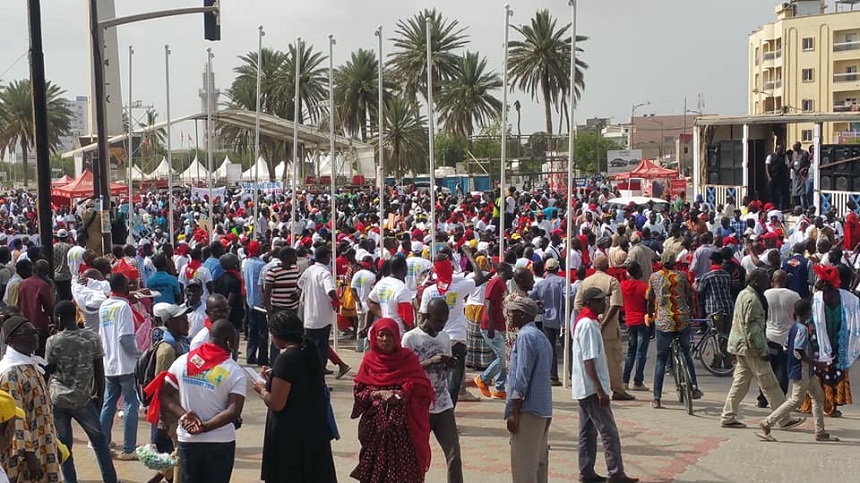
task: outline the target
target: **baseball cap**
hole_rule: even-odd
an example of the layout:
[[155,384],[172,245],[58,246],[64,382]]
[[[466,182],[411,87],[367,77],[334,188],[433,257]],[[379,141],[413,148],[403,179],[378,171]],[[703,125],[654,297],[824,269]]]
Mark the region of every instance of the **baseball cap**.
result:
[[582,293],[582,301],[585,302],[592,300],[597,300],[606,298],[607,295],[604,291],[597,287],[589,287],[584,289]]
[[553,258],[549,258],[545,263],[545,269],[548,270],[555,270],[559,268],[559,263],[557,259]]
[[195,278],[192,279],[187,281],[186,284],[186,288],[193,286],[202,288],[203,284],[202,280]]
[[18,407],[16,402],[7,391],[0,391],[0,423],[4,423],[13,419],[14,418],[25,419],[25,412],[19,407]]
[[68,231],[64,229],[61,229],[57,231],[56,236],[59,238],[68,238]]
[[153,314],[164,322],[176,317],[184,315],[191,311],[191,308],[185,305],[179,305],[167,303],[158,303],[153,306]]
[[2,329],[3,337],[8,338],[12,334],[22,325],[28,322],[26,318],[19,316],[12,316],[7,319],[3,322]]

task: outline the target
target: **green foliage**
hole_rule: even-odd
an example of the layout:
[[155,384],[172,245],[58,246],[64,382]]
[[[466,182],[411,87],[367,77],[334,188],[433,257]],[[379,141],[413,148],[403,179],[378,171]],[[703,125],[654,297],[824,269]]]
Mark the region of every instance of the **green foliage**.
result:
[[436,166],[449,166],[454,167],[456,163],[464,161],[466,157],[467,142],[466,138],[462,136],[449,134],[444,132],[439,132],[434,139],[434,147]]
[[577,133],[574,143],[574,157],[576,170],[590,174],[607,172],[607,164],[606,153],[610,150],[619,150],[624,149],[624,146],[617,142],[606,138],[601,135],[598,142],[596,130],[588,130]]

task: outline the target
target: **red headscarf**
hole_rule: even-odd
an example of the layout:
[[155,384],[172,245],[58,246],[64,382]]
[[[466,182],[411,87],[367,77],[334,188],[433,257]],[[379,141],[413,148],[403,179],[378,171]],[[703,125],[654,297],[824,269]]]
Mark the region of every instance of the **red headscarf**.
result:
[[813,271],[818,279],[824,282],[832,288],[839,289],[841,285],[841,279],[838,270],[835,266],[817,264],[813,266]]
[[[409,435],[415,449],[418,462],[423,473],[429,469],[431,456],[429,440],[430,433],[429,422],[429,408],[434,396],[433,388],[416,355],[413,351],[401,348],[398,325],[392,318],[380,318],[373,323],[368,338],[370,349],[364,356],[358,371],[354,379],[355,383],[379,388],[395,386],[400,386],[404,394],[408,420]],[[377,336],[381,330],[387,330],[393,335],[394,351],[389,354],[383,353],[376,341]]]

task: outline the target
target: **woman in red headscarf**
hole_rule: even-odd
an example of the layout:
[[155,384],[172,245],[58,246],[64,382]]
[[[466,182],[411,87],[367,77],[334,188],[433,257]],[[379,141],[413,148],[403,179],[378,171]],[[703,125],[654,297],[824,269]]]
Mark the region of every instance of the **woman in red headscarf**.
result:
[[364,483],[422,483],[430,464],[429,427],[429,407],[433,397],[433,389],[415,353],[401,347],[397,323],[391,318],[380,318],[372,325],[368,339],[371,349],[365,354],[355,379],[353,418],[359,418],[358,435],[361,446],[358,465],[350,476]]

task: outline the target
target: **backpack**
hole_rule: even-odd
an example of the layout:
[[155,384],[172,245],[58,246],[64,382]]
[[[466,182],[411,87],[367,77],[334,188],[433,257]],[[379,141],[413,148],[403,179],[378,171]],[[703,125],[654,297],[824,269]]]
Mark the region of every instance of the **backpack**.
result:
[[150,346],[139,358],[136,364],[134,374],[135,386],[135,390],[144,407],[148,407],[151,401],[151,397],[147,397],[144,393],[144,387],[148,384],[155,378],[156,358],[158,348],[164,341],[162,340]]

